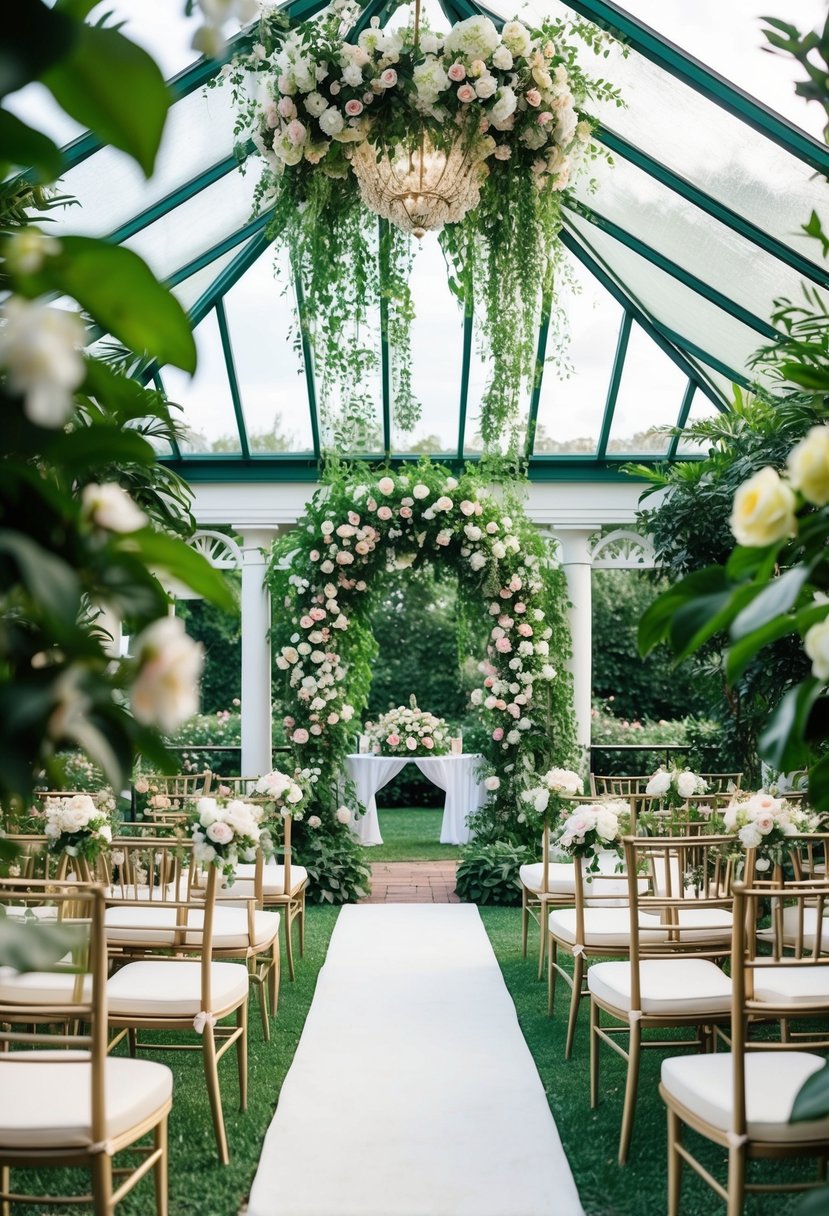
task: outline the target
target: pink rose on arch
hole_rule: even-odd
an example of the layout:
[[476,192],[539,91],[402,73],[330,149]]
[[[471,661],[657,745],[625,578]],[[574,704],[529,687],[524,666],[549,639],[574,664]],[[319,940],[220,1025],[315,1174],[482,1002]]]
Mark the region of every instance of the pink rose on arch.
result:
[[283,719],[283,726],[287,729],[292,729],[295,725],[295,719],[290,716],[285,716]]
[[526,606],[523,602],[519,602],[514,605],[514,612],[517,614],[522,614],[526,613]]
[[348,513],[348,521],[352,526],[357,527],[360,523],[360,516],[356,512],[350,511]]
[[458,100],[462,103],[465,104],[475,100],[477,95],[474,88],[468,84],[463,84],[458,88],[457,93]]
[[539,106],[541,101],[541,94],[538,89],[533,88],[527,91],[525,95],[525,98],[528,104],[534,108]]
[[512,591],[508,588],[502,588],[499,593],[500,597],[503,599],[508,599],[512,597]]
[[511,578],[509,585],[512,591],[519,591],[522,587],[522,581],[519,576],[515,575]]
[[386,521],[390,520],[393,516],[392,508],[385,505],[378,508],[377,514],[379,519]]
[[336,562],[341,565],[348,565],[352,563],[354,559],[352,553],[345,551],[340,551],[336,557]]
[[317,607],[310,609],[309,617],[310,616],[314,622],[320,622],[326,618],[326,613],[324,609]]
[[369,550],[369,544],[365,541],[358,541],[355,546],[355,550],[358,554],[362,556],[368,554]]
[[344,108],[346,115],[350,117],[355,117],[362,113],[364,107],[362,102],[356,99],[347,101]]
[[417,741],[411,737],[407,737],[406,741],[406,745],[407,749],[412,751],[416,750],[417,746]]
[[309,615],[303,615],[300,619],[300,626],[305,629],[309,629],[313,627],[314,622],[313,618]]
[[409,506],[404,506],[400,508],[399,514],[401,518],[408,519],[412,517],[412,510]]
[[506,702],[502,699],[497,699],[495,704],[495,708],[502,712],[506,709]]
[[400,740],[399,736],[395,734],[390,734],[386,740],[387,744],[391,747],[395,747],[399,745]]
[[313,724],[310,729],[310,733],[315,736],[318,736],[322,734],[322,727],[318,724]]
[[373,498],[369,498],[366,503],[366,507],[369,512],[375,512],[377,509],[377,501]]
[[518,625],[518,633],[523,637],[527,638],[533,636],[533,630],[531,625],[527,622],[523,622]]
[[466,76],[466,70],[463,64],[459,62],[455,62],[447,69],[447,75],[451,81],[458,83],[464,80]]
[[492,732],[492,739],[499,742],[503,739],[504,735],[504,731],[502,727],[496,727]]
[[464,516],[469,517],[475,513],[475,504],[469,500],[463,500],[460,504],[460,510]]
[[293,733],[291,737],[293,743],[300,745],[306,744],[309,739],[308,731],[303,728],[297,728]]
[[309,556],[312,562],[317,562],[320,558],[320,554],[318,550],[312,550]]

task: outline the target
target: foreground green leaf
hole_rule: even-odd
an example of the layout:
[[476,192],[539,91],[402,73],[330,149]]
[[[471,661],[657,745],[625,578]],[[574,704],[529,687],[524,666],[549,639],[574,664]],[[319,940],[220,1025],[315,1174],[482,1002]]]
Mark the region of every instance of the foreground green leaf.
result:
[[12,967],[19,972],[26,972],[51,969],[59,960],[83,943],[84,935],[77,929],[56,924],[52,925],[5,916],[0,916],[0,965]]
[[32,171],[32,180],[41,183],[51,183],[60,175],[63,161],[60,151],[55,143],[45,135],[30,127],[8,111],[0,108],[0,166],[5,177],[12,167]]
[[124,151],[136,160],[148,179],[152,174],[168,109],[173,99],[160,71],[150,55],[116,30],[77,23],[74,42],[67,57],[44,72],[41,78],[58,103],[72,118],[95,133],[101,141]]
[[807,732],[808,722],[814,706],[823,689],[823,682],[810,677],[786,693],[772,714],[767,726],[759,738],[758,748],[761,755],[768,763],[781,771],[789,771],[806,766],[810,757],[810,750],[804,741]]

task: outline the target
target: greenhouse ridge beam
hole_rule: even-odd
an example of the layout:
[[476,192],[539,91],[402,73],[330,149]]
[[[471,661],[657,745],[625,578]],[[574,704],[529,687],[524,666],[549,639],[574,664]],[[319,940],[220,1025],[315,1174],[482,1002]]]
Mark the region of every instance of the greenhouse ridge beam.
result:
[[612,150],[738,234],[771,254],[820,286],[829,287],[829,272],[741,215],[623,138],[600,123],[594,132],[595,137]]
[[782,337],[774,327],[692,273],[622,227],[575,198],[568,197],[564,200],[565,206],[633,251],[672,277],[765,338],[775,340]]
[[565,0],[566,6],[619,37],[641,54],[723,108],[736,116],[824,175],[829,175],[829,149],[824,145],[740,89],[609,0]]
[[466,420],[467,416],[473,332],[474,326],[474,314],[472,301],[470,297],[465,303],[461,376],[459,410],[457,458],[460,462],[464,456]]
[[315,459],[319,462],[321,455],[321,448],[313,357],[310,343],[308,339],[307,322],[304,293],[300,276],[293,267],[292,276],[295,290],[300,337],[305,375],[307,402],[310,414],[312,440]]
[[207,168],[111,232],[106,239],[114,243],[121,243],[129,239],[179,206],[238,167],[239,162],[235,154],[231,154],[222,160]]

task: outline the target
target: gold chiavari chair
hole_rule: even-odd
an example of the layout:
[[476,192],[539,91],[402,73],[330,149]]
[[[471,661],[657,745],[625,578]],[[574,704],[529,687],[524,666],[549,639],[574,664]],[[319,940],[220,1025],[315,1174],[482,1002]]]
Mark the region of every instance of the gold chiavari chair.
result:
[[[166,879],[171,870],[153,871],[151,859],[171,844],[167,841],[141,842],[146,855],[137,886],[145,891],[144,899],[107,899],[105,927],[111,960],[124,963],[110,977],[107,988],[111,1027],[120,1029],[109,1045],[111,1049],[127,1035],[132,1051],[149,1046],[149,1050],[201,1050],[219,1158],[222,1164],[228,1164],[229,1156],[222,1106],[218,1063],[232,1045],[236,1046],[241,1111],[247,1108],[247,1038],[249,975],[245,964],[218,960],[222,950],[221,923],[228,913],[238,912],[244,920],[244,909],[220,910],[215,902],[220,879],[216,867],[209,866],[205,884],[197,899],[169,899]],[[147,1044],[138,1040],[141,1031],[176,1030],[200,1036],[201,1043]],[[247,921],[236,928],[242,941],[247,941]],[[219,1024],[233,1014],[236,1025]],[[239,941],[224,941],[224,947],[237,948]],[[137,852],[139,842],[130,842]],[[179,875],[179,887],[186,880]],[[114,874],[111,885],[119,882]]]
[[[590,997],[590,1070],[591,1108],[598,1106],[600,1049],[603,1043],[626,1061],[627,1075],[619,1147],[619,1164],[627,1160],[635,1114],[641,1049],[677,1045],[673,1042],[643,1039],[643,1030],[695,1026],[697,1034],[687,1045],[701,1047],[710,1039],[704,1027],[729,1018],[732,985],[719,964],[729,953],[732,932],[731,889],[733,870],[727,856],[733,849],[733,836],[677,836],[658,838],[624,838],[630,934],[629,960],[593,963],[586,976]],[[662,931],[654,932],[650,918],[656,918]],[[641,891],[641,878],[647,877],[647,891]]]
[[213,775],[212,782],[212,792],[214,796],[225,796],[249,800],[256,795],[256,785],[260,778],[256,776],[248,777],[224,777]]
[[731,773],[700,773],[699,775],[707,784],[706,794],[734,794],[741,790],[743,772],[733,772]]
[[[732,963],[731,1050],[699,1057],[671,1057],[662,1062],[660,1093],[668,1109],[668,1216],[679,1216],[683,1163],[689,1164],[727,1205],[728,1216],[742,1215],[746,1192],[778,1192],[809,1189],[825,1181],[829,1141],[829,1117],[797,1122],[790,1121],[795,1099],[805,1081],[825,1065],[824,1056],[800,1050],[792,1043],[747,1036],[750,1023],[773,1016],[781,1021],[826,1014],[829,985],[829,962],[822,956],[824,915],[829,909],[829,885],[824,881],[757,880],[749,877],[749,882],[734,882]],[[816,933],[811,951],[803,943],[793,952],[780,935],[773,943],[759,941],[755,930],[763,908],[771,902],[773,923],[776,907],[794,908],[793,922],[805,926],[808,911],[816,912]],[[778,1181],[768,1184],[746,1182],[747,1164],[754,1159],[817,1157],[818,1180],[789,1184]],[[698,1161],[682,1138],[685,1126],[725,1149],[728,1155],[727,1183],[723,1185]],[[816,1047],[829,1049],[829,1037],[824,1033]]]
[[202,772],[191,774],[178,774],[154,776],[151,783],[161,793],[165,794],[172,799],[184,800],[200,797],[209,793],[214,779],[211,770],[207,769]]
[[[270,819],[269,826],[274,847],[274,857],[266,861],[260,850],[254,863],[241,863],[237,864],[235,881],[231,891],[234,896],[254,899],[259,908],[278,910],[282,918],[289,976],[292,982],[295,978],[292,925],[298,920],[300,957],[304,956],[305,934],[305,905],[309,874],[305,868],[293,863],[291,840],[292,817],[280,815]],[[263,803],[268,804],[268,799],[246,799]]]
[[[81,883],[59,888],[54,882],[30,879],[0,879],[0,900],[7,905],[35,908],[47,902],[56,909],[55,919],[74,936],[72,950],[54,968],[18,977],[20,984],[4,973],[0,989],[0,1147],[0,1201],[5,1216],[15,1200],[40,1205],[39,1197],[22,1195],[11,1188],[12,1168],[77,1167],[91,1172],[92,1194],[85,1196],[52,1196],[46,1203],[91,1203],[96,1216],[112,1216],[117,1205],[144,1175],[154,1172],[156,1216],[167,1216],[167,1121],[172,1101],[172,1074],[168,1068],[153,1062],[107,1056],[107,955],[104,931],[104,898],[101,888]],[[114,1168],[115,1156],[126,1149],[141,1156],[137,1166]],[[136,1143],[151,1134],[149,1148]],[[35,1029],[46,1022],[49,1033]]]
[[209,769],[196,774],[184,774],[162,775],[153,778],[151,784],[154,791],[143,811],[143,818],[155,827],[169,829],[181,828],[188,819],[187,803],[206,795],[210,792],[213,773]]
[[628,775],[622,776],[591,774],[590,779],[591,794],[595,797],[610,797],[627,798],[633,795],[645,793],[647,785],[651,779],[649,775]]

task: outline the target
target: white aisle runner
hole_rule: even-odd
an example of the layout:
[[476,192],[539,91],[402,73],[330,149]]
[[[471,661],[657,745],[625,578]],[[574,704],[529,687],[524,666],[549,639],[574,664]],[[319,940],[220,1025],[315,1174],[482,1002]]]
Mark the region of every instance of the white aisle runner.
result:
[[342,908],[297,1052],[282,1089],[276,1114],[266,1137],[249,1204],[249,1216],[582,1216],[577,1192],[545,1094],[477,909],[468,905],[393,904]]

